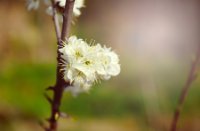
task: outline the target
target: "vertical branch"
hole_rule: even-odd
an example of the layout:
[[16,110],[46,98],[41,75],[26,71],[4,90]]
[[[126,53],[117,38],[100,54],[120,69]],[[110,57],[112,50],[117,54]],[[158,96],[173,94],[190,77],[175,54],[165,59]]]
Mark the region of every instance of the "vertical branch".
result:
[[194,81],[197,76],[196,73],[196,69],[198,65],[200,58],[200,48],[199,46],[196,54],[195,59],[192,64],[189,73],[187,80],[183,88],[182,89],[181,94],[179,98],[178,104],[174,113],[173,119],[171,125],[170,131],[176,131],[177,129],[177,124],[179,119],[180,113],[182,109],[183,104],[187,95],[188,91],[191,86],[192,82]]
[[59,42],[61,38],[61,34],[59,22],[56,9],[56,4],[55,6],[54,0],[51,0],[52,5],[52,9],[53,13],[52,11],[53,15],[53,21],[56,34],[57,40]]
[[[57,51],[57,66],[56,83],[54,87],[50,89],[54,90],[53,91],[53,99],[50,101],[49,99],[51,106],[51,116],[49,120],[49,129],[48,127],[47,131],[57,131],[57,122],[60,116],[60,112],[59,110],[63,93],[65,87],[69,85],[69,82],[66,82],[63,78],[62,71],[61,73],[61,68],[62,68],[60,64],[62,63],[61,56],[61,52],[60,54],[59,50],[62,46],[62,44],[61,40],[64,41],[68,36],[69,38],[69,33],[72,16],[74,3],[74,0],[66,0],[66,3],[63,15],[63,22],[62,29],[62,33],[61,33],[58,20],[56,13],[56,9],[54,0],[50,0],[52,1],[53,11],[53,19],[56,32],[58,46]],[[62,34],[61,36],[59,35]]]
[[75,0],[66,0],[65,11],[64,9],[63,18],[63,22],[62,31],[61,38],[63,41],[68,38],[69,34],[70,27],[72,19],[72,15],[74,3]]

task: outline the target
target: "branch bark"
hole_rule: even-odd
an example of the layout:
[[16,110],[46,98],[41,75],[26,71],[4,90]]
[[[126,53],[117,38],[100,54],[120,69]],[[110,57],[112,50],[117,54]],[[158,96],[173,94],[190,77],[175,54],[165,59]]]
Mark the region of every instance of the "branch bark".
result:
[[62,31],[61,38],[63,41],[67,39],[69,35],[69,32],[72,20],[72,15],[74,3],[75,0],[66,0],[65,11],[64,9],[63,18],[63,22]]
[[52,9],[53,13],[52,11],[53,15],[52,13],[53,17],[53,21],[56,34],[57,40],[59,43],[61,39],[61,34],[59,22],[57,14],[56,7],[54,0],[51,0],[52,5]]
[[[63,93],[65,87],[70,85],[70,83],[65,81],[63,78],[63,75],[61,71],[62,68],[60,64],[62,63],[61,53],[59,51],[60,48],[62,48],[62,41],[65,41],[69,36],[70,27],[72,18],[73,8],[74,4],[74,0],[66,0],[66,3],[63,15],[63,22],[62,29],[62,33],[61,33],[58,20],[56,11],[55,4],[54,0],[50,0],[52,1],[53,13],[53,19],[56,32],[58,46],[57,51],[57,66],[56,83],[54,87],[52,88],[53,92],[53,98],[51,104],[51,116],[49,120],[49,128],[45,131],[57,131],[57,122],[60,116],[60,110],[59,110]],[[60,35],[61,34],[61,37]]]
[[182,89],[181,94],[179,98],[178,104],[175,110],[173,118],[170,129],[170,131],[176,131],[177,129],[177,125],[180,115],[180,113],[182,109],[184,102],[190,87],[191,87],[191,85],[196,78],[197,77],[196,73],[196,69],[198,65],[200,58],[200,46],[199,46],[196,54],[195,59],[192,64],[191,67],[191,69],[190,69],[188,77],[186,82]]

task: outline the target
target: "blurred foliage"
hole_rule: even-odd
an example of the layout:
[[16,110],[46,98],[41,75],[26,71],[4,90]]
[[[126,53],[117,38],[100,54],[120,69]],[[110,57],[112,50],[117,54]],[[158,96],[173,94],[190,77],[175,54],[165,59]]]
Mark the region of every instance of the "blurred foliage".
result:
[[[55,64],[34,64],[28,63],[26,64],[16,64],[5,70],[0,70],[1,89],[0,96],[1,105],[0,108],[6,110],[14,109],[27,119],[28,118],[33,118],[36,120],[42,120],[50,115],[50,110],[48,102],[45,99],[43,95],[45,88],[49,86],[54,84],[55,80]],[[127,92],[123,85],[117,85],[123,87],[122,92],[119,92],[119,89],[112,88],[112,80],[111,83],[104,83],[98,84],[93,88],[89,94],[82,94],[75,98],[70,94],[66,92],[63,99],[62,104],[61,110],[65,112],[74,118],[78,119],[87,118],[107,118],[120,119],[125,117],[130,118],[132,117],[139,122],[145,124],[145,119],[148,120],[146,112],[146,101],[138,88],[135,88]],[[199,83],[197,80],[193,85],[190,91],[183,110],[182,118],[193,115],[199,115],[199,111],[198,108],[200,108],[199,102],[200,98],[198,92],[200,91],[199,87]],[[170,91],[172,87],[167,90],[163,90],[167,98],[166,100],[162,98],[159,100],[160,106],[159,108],[167,120],[167,116],[174,110],[171,110],[175,107],[177,98],[179,97],[180,88],[173,93]],[[51,92],[48,93],[51,95]],[[155,120],[158,118],[154,118]]]

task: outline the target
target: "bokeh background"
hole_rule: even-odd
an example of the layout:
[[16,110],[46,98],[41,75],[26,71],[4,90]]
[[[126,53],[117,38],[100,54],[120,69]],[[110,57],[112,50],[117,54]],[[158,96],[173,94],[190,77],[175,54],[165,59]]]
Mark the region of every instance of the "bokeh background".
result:
[[[67,118],[61,118],[59,121],[59,131],[164,131],[168,130],[177,101],[188,74],[188,72],[199,42],[200,6],[200,2],[196,0],[90,0],[86,0],[86,7],[82,9],[82,15],[74,20],[72,27],[72,34],[76,34],[79,37],[89,40],[95,40],[103,45],[110,46],[119,54],[121,67],[121,74],[109,81],[104,81],[100,84],[95,85],[89,94],[82,94],[75,98],[66,92],[63,99],[61,110],[71,116]],[[48,118],[50,114],[50,106],[43,96],[45,88],[55,83],[56,59],[56,39],[52,19],[45,12],[46,7],[43,4],[38,11],[27,11],[25,0],[0,0],[0,107],[0,131],[43,131],[38,123],[45,123],[45,118]],[[179,131],[200,131],[200,76],[194,83],[193,83],[183,107],[178,125]]]

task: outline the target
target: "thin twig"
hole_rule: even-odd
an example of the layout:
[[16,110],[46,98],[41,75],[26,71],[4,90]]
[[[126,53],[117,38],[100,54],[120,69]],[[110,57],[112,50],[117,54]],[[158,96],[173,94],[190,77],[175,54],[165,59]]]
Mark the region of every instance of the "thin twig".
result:
[[183,88],[182,89],[181,94],[179,98],[178,104],[174,113],[173,119],[171,125],[170,131],[176,131],[177,129],[177,124],[179,119],[180,113],[182,109],[185,99],[187,95],[188,91],[191,86],[191,85],[196,78],[197,77],[196,73],[196,69],[198,65],[200,58],[200,47],[198,47],[198,49],[195,57],[196,57],[191,66],[187,80]]
[[66,0],[65,11],[64,9],[63,18],[63,22],[62,31],[61,38],[64,42],[68,37],[69,35],[69,32],[72,20],[72,15],[74,3],[75,0]]
[[52,9],[53,13],[52,11],[53,15],[52,13],[53,17],[53,21],[56,34],[57,40],[59,42],[60,42],[61,36],[61,32],[58,18],[57,14],[56,7],[54,0],[51,0],[52,5]]

